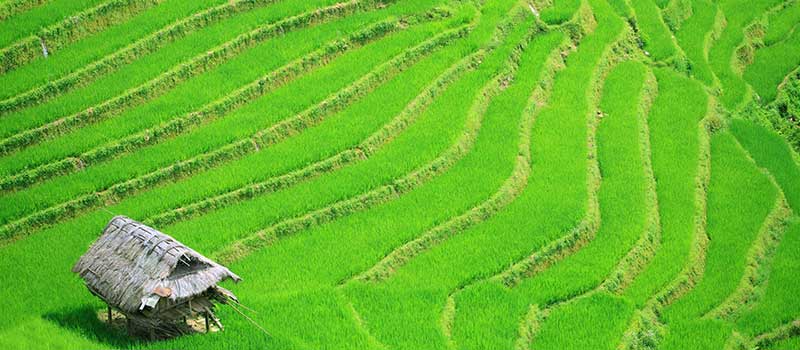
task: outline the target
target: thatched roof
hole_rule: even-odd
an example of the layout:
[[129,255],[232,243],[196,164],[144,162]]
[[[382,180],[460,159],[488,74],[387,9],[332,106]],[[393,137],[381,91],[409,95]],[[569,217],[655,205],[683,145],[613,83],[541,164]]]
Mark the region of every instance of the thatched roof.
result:
[[169,236],[143,224],[123,216],[116,216],[107,225],[102,235],[79,260],[73,268],[73,272],[78,273],[85,281],[90,290],[110,304],[126,312],[136,312],[147,306],[154,307],[160,298],[167,298],[173,303],[179,303],[205,292],[221,281],[230,278],[236,281],[241,280],[238,276],[225,267],[214,262]]

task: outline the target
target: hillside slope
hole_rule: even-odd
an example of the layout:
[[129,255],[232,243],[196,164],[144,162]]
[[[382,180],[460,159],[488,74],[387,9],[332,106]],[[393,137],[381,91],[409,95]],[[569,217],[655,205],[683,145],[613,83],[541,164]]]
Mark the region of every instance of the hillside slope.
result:
[[[795,349],[800,338],[800,20],[799,0],[203,0],[0,0],[0,300],[0,348],[83,349],[127,348],[334,349]],[[115,214],[127,215],[172,236],[237,273],[244,281],[223,284],[237,295],[245,309],[218,308],[225,331],[152,342],[135,340],[97,315],[106,308],[70,270]]]

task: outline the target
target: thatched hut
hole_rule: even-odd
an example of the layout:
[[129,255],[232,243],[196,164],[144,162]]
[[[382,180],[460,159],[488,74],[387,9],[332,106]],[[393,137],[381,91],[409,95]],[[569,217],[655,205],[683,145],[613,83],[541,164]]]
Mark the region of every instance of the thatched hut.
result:
[[203,256],[169,236],[143,224],[123,216],[116,216],[108,224],[99,238],[79,260],[71,271],[80,274],[91,293],[108,303],[110,320],[112,307],[118,309],[127,319],[128,330],[130,334],[151,338],[161,338],[175,336],[192,331],[186,324],[186,320],[204,316],[207,331],[209,319],[221,328],[219,321],[214,314],[214,301],[226,304],[229,300],[238,301],[231,292],[217,285],[221,280],[232,279],[237,282],[241,279],[228,269]]

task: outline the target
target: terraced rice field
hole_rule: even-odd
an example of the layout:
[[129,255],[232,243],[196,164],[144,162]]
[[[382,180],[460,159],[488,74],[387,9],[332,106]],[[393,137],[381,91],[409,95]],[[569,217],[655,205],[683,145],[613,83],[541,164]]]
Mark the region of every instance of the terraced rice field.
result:
[[[0,301],[0,348],[5,349],[223,349],[800,349],[800,73],[800,3],[796,0],[217,0],[0,0]],[[104,306],[69,269],[115,214],[123,214],[159,229],[236,272],[244,281],[224,284],[242,300],[245,317],[223,305],[218,312],[226,330],[153,342],[138,341],[97,317]]]

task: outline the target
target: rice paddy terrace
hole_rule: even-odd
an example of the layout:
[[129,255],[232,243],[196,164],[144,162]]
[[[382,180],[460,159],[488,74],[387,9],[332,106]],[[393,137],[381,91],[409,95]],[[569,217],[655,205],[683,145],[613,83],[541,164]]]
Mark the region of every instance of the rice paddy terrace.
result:
[[[179,348],[348,349],[800,349],[800,14],[799,0],[203,0],[0,0],[0,301],[0,347],[4,349]],[[235,271],[244,281],[224,284],[246,305],[245,315],[268,330],[267,335],[228,307],[219,308],[226,331],[141,343],[97,318],[105,304],[90,294],[70,269],[115,213],[127,215],[172,236]]]

